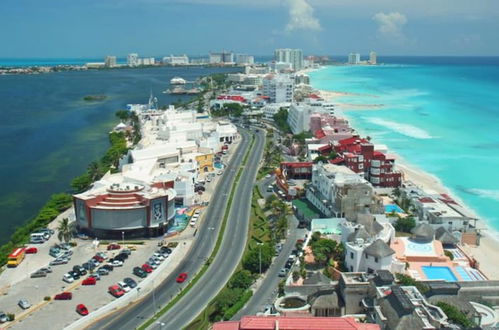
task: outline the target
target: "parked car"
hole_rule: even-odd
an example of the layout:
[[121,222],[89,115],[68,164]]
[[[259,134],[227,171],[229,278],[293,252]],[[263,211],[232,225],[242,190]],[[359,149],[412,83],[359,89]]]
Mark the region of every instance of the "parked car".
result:
[[147,273],[143,268],[139,267],[134,267],[133,270],[133,274],[141,278],[145,278],[147,275]]
[[151,273],[153,270],[153,269],[150,265],[146,263],[147,264],[144,264],[141,266],[143,270],[147,273]]
[[31,278],[35,278],[46,277],[47,275],[47,273],[43,271],[38,270],[38,271],[35,272],[30,275]]
[[63,292],[59,294],[57,294],[54,296],[54,300],[71,300],[72,298],[72,292]]
[[159,259],[160,261],[164,261],[165,259],[162,254],[161,254],[157,252],[156,251],[153,255],[153,257]]
[[137,286],[137,282],[131,278],[127,277],[123,279],[123,282],[127,284],[129,287],[133,289],[134,288]]
[[38,251],[39,250],[35,247],[29,247],[25,249],[25,253],[28,254],[36,254]]
[[52,273],[52,271],[51,267],[45,267],[41,268],[37,271],[42,271],[48,273]]
[[42,232],[50,234],[48,235],[52,235],[56,232],[54,230],[47,228],[43,228],[38,231]]
[[105,259],[104,257],[103,259],[103,257],[99,255],[94,255],[92,259],[97,261],[98,262],[102,263]]
[[118,284],[122,290],[126,293],[130,291],[132,289],[124,282],[120,281],[119,283],[118,281]]
[[9,319],[7,315],[8,314],[6,314],[2,311],[0,311],[0,323],[4,323],[8,321],[9,321]]
[[82,285],[95,285],[97,280],[95,280],[97,279],[93,277],[89,277],[87,278],[82,281]]
[[112,265],[114,267],[119,267],[123,266],[123,261],[117,260],[116,259],[111,262],[107,264],[109,265]]
[[74,280],[79,280],[81,275],[80,274],[80,273],[75,271],[72,271],[68,272],[69,275],[73,277]]
[[55,247],[51,247],[49,251],[49,255],[55,258],[58,258],[61,254],[61,250],[59,248]]
[[108,288],[109,293],[115,297],[118,298],[124,295],[126,293],[120,288],[121,287],[117,285],[113,285]]
[[281,277],[285,277],[287,274],[288,270],[285,268],[283,268],[279,271],[278,276]]
[[179,283],[183,283],[187,278],[188,277],[188,273],[184,272],[182,273],[180,273],[177,277],[176,282]]
[[109,274],[109,270],[108,270],[105,268],[101,267],[97,270],[97,274],[101,276],[104,276]]
[[110,272],[111,270],[112,272],[114,268],[113,266],[109,264],[106,264],[100,267],[103,268],[109,271]]
[[99,274],[98,273],[94,273],[90,275],[89,274],[89,278],[95,278],[96,280],[100,280],[101,278]]
[[96,255],[105,260],[106,259],[108,258],[106,253],[104,252],[100,252],[96,253]]
[[127,256],[131,255],[132,251],[131,249],[127,248],[125,249],[124,249],[120,252],[122,253],[127,255]]
[[148,262],[144,263],[154,270],[155,269],[157,269],[158,265],[157,267],[156,263],[150,261],[146,261]]
[[119,244],[113,243],[111,245],[110,243],[107,247],[107,249],[108,251],[113,250],[117,250],[121,249],[121,246]]
[[73,268],[73,272],[79,273],[78,274],[79,276],[83,276],[87,274],[87,272],[85,268],[81,266],[77,265],[76,264]]
[[69,260],[66,258],[58,258],[53,260],[48,264],[51,266],[59,265],[63,264],[67,264]]
[[129,254],[125,253],[123,250],[118,254],[118,257],[120,257],[126,260],[127,259],[128,259]]
[[21,307],[23,309],[28,309],[32,306],[31,305],[28,301],[27,299],[20,299],[18,303],[19,307]]
[[172,250],[170,248],[163,246],[160,248],[161,252],[165,252],[169,254],[173,253],[172,252]]
[[74,280],[73,275],[72,277],[70,273],[67,273],[63,275],[63,281],[67,283],[71,283],[75,281]]
[[76,312],[81,315],[84,316],[88,315],[89,313],[88,309],[87,308],[84,304],[78,304],[76,307]]

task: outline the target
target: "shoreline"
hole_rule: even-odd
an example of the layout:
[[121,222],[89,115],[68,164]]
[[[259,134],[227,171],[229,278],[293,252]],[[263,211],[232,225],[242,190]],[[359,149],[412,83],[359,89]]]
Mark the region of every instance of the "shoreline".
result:
[[[429,192],[442,193],[448,194],[452,198],[472,216],[478,219],[476,228],[480,234],[479,245],[475,246],[464,244],[460,245],[467,254],[478,261],[480,270],[491,280],[499,280],[499,275],[495,264],[491,256],[499,256],[499,231],[492,227],[485,218],[479,216],[477,212],[460,198],[449,188],[444,185],[440,178],[424,170],[419,168],[397,153],[389,152],[396,157],[396,169],[402,172],[404,177],[403,181],[409,181]],[[320,95],[329,102],[333,103],[340,108],[335,110],[336,114],[350,121],[350,118],[344,113],[351,110],[358,111],[374,111],[376,108],[363,107],[353,108],[342,107],[342,103],[338,102],[337,98],[344,96],[354,96],[360,94],[317,89]],[[362,134],[362,132],[352,127],[357,133]]]

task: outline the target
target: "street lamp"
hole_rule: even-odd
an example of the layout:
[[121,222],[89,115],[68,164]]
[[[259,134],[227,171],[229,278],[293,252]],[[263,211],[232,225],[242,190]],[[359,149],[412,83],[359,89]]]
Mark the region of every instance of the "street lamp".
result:
[[122,231],[122,244],[124,247],[124,237],[125,233],[126,232]]
[[262,272],[261,257],[261,245],[262,247],[263,243],[257,243],[257,244],[259,247],[259,272],[260,276]]

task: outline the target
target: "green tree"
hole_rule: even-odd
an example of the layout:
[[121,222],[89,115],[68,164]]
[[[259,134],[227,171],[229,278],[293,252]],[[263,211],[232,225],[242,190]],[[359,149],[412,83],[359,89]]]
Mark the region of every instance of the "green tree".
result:
[[103,175],[102,170],[98,162],[93,161],[93,162],[90,163],[87,168],[88,174],[90,177],[92,182],[93,181],[100,179],[102,176]]
[[281,108],[275,115],[274,113],[273,119],[278,128],[284,133],[289,133],[292,131],[291,130],[288,123],[287,122],[288,114],[288,110],[284,108]]
[[462,327],[466,329],[471,328],[475,325],[473,321],[468,318],[466,314],[461,311],[456,307],[447,303],[440,301],[436,303],[436,305],[441,308],[443,312],[447,315],[449,321]]
[[294,282],[298,281],[298,280],[300,277],[300,273],[298,271],[294,271],[292,274],[292,278]]
[[92,179],[88,173],[86,173],[74,178],[71,182],[71,186],[75,192],[82,192],[88,188],[92,182]]
[[244,289],[236,288],[232,289],[228,288],[224,288],[216,298],[215,303],[216,308],[224,313],[225,313],[225,311],[233,305],[238,302],[244,291]]
[[323,163],[327,163],[327,159],[328,160],[324,155],[323,157],[322,155],[317,157],[312,161],[317,164],[317,163],[321,162]]
[[273,194],[272,194],[266,198],[265,203],[265,207],[266,209],[270,209],[275,202],[275,201],[279,199]]
[[244,269],[237,271],[232,277],[229,283],[229,287],[234,288],[239,288],[246,289],[250,287],[253,282],[253,277],[250,271],[245,269]]
[[410,233],[411,231],[416,225],[415,219],[412,217],[403,217],[405,218],[400,218],[395,222],[394,227],[396,231],[401,232],[405,232]]
[[277,220],[275,228],[276,233],[276,237],[279,239],[285,238],[288,227],[288,221],[287,216],[280,216]]
[[120,120],[124,122],[129,120],[130,116],[130,112],[126,110],[118,110],[117,112],[116,110],[115,116],[120,119]]
[[73,228],[71,223],[70,223],[68,218],[64,218],[60,220],[60,221],[57,228],[59,241],[63,241],[67,243],[71,240],[73,232]]
[[275,251],[273,246],[268,243],[256,246],[247,253],[243,260],[243,265],[244,269],[248,270],[254,274],[258,274],[260,270],[260,252],[261,254],[261,266],[262,272],[266,271],[270,265]]

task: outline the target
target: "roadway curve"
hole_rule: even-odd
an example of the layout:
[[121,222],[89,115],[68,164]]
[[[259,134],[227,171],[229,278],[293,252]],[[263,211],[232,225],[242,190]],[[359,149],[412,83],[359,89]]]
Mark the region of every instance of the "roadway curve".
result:
[[[263,151],[265,139],[263,131],[259,131],[255,136],[255,142],[237,186],[220,250],[211,265],[194,287],[165,314],[157,321],[165,324],[164,329],[180,329],[185,326],[204,309],[226,283],[240,261],[246,243],[252,191],[258,167]],[[204,222],[197,232],[197,237],[183,260],[166,280],[156,287],[154,298],[150,293],[138,303],[132,305],[94,323],[89,329],[134,329],[153,316],[155,301],[158,310],[169,302],[187,283],[179,284],[174,280],[180,272],[186,272],[193,276],[197,273],[213,250],[220,229],[227,204],[230,190],[238,170],[251,142],[251,135],[246,130],[241,130],[240,146],[227,167],[213,194]],[[151,326],[158,327],[158,323]]]

